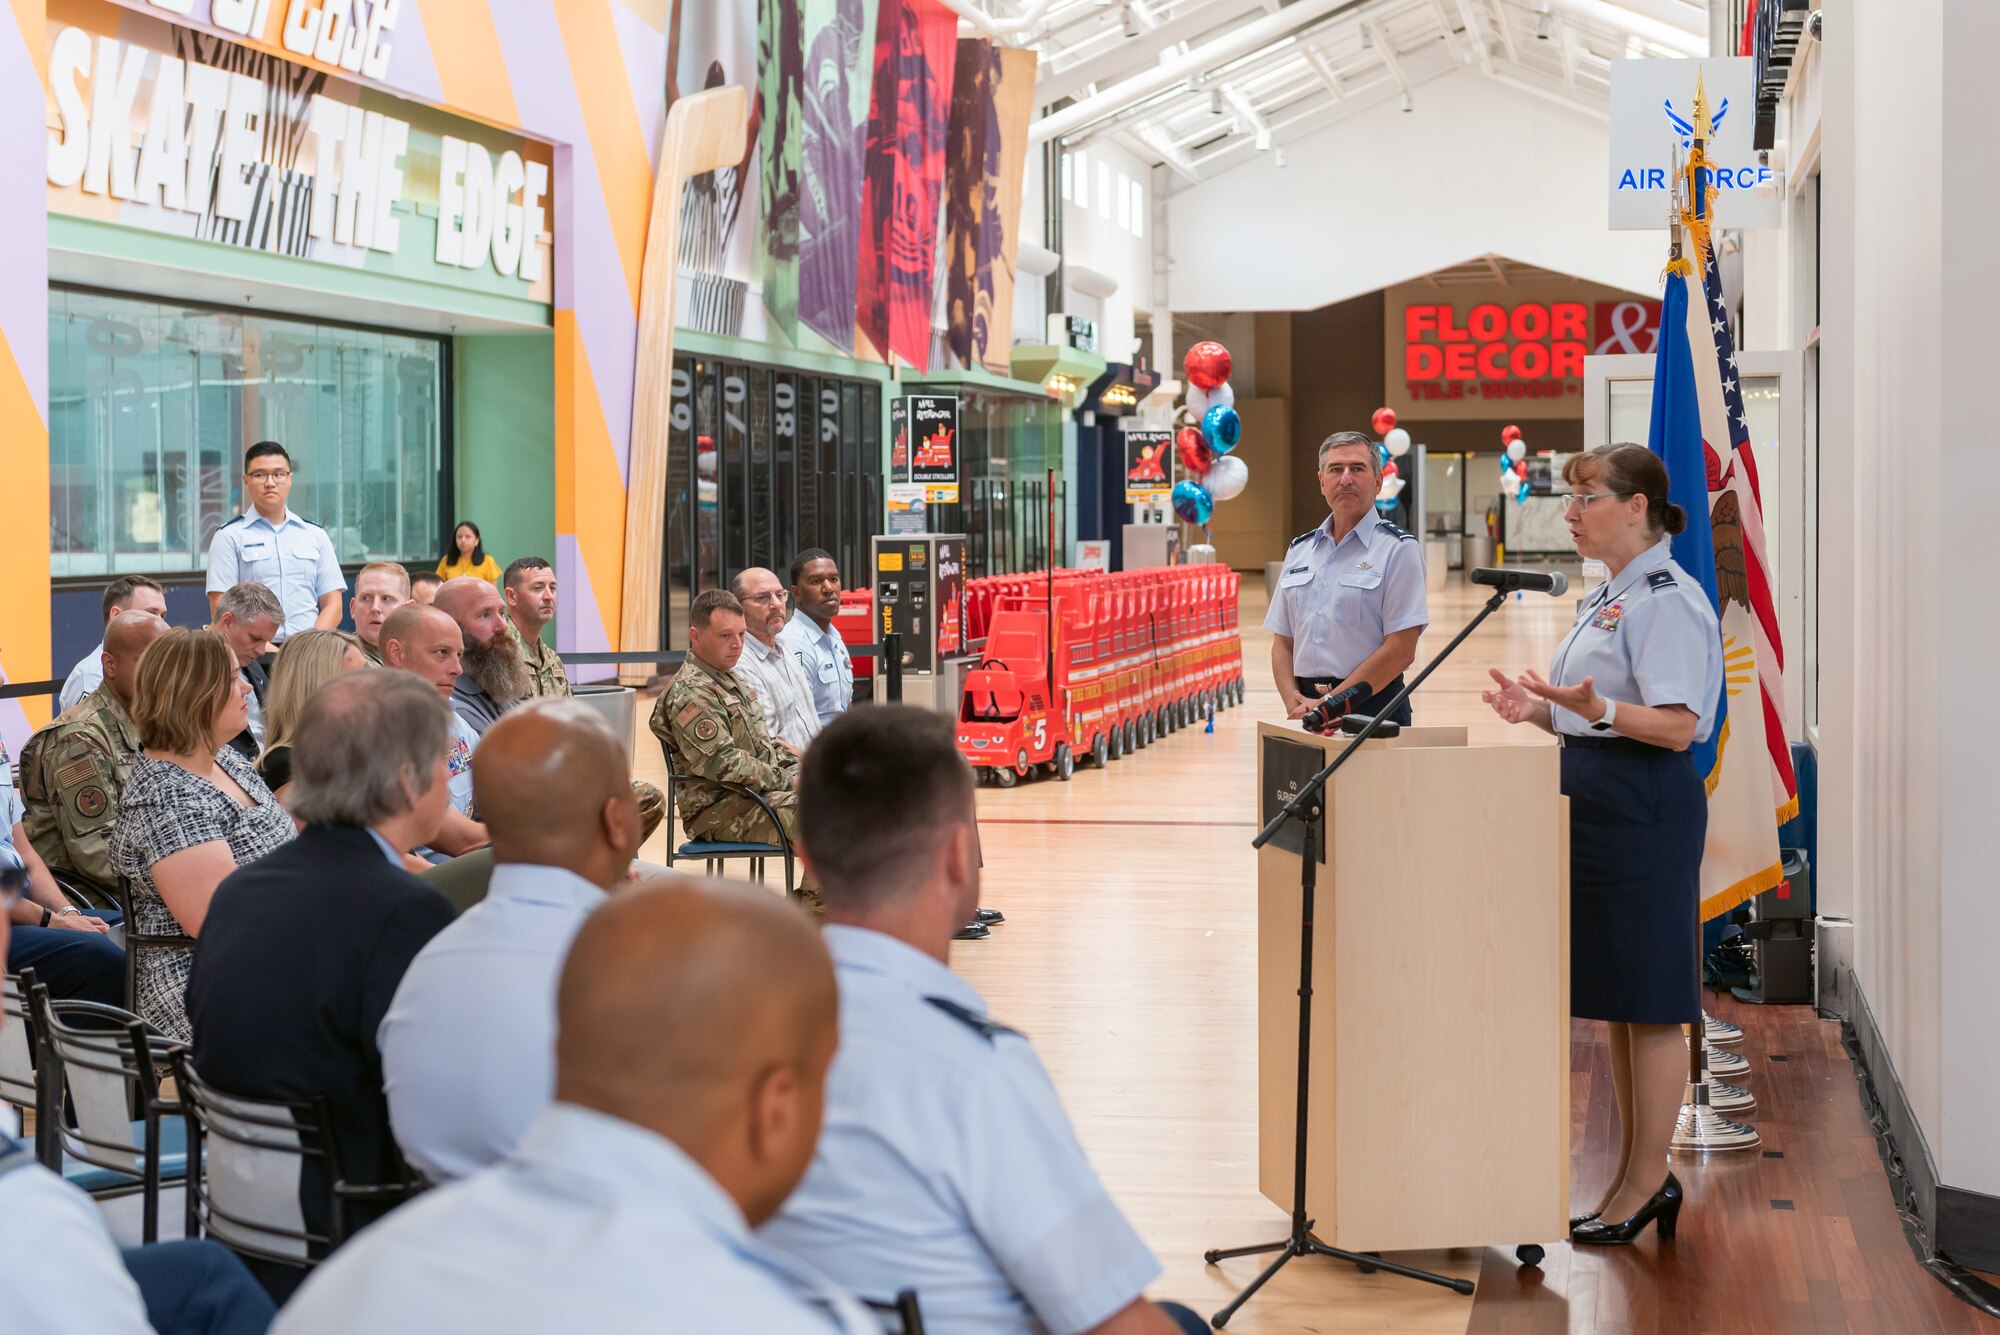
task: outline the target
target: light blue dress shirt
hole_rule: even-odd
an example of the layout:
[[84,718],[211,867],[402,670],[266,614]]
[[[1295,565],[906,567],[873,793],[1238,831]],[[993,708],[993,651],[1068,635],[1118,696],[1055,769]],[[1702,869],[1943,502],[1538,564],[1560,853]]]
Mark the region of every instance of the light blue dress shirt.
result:
[[680,1148],[649,1130],[581,1107],[559,1103],[543,1111],[509,1159],[462,1181],[424,1194],[361,1232],[311,1275],[271,1328],[275,1335],[435,1335],[439,1332],[585,1332],[596,1335],[877,1335],[881,1328],[857,1302],[810,1269],[755,1239],[736,1203]]
[[66,676],[59,697],[58,712],[66,712],[102,684],[103,672],[101,657],[104,651],[102,640],[99,645],[79,660]]
[[853,699],[853,673],[851,657],[833,622],[823,630],[803,610],[795,610],[778,637],[780,644],[795,655],[811,687],[821,728],[849,708]]
[[[1592,676],[1596,695],[1618,702],[1653,706],[1682,704],[1699,714],[1694,740],[1705,741],[1713,732],[1723,677],[1723,661],[1718,621],[1702,586],[1672,561],[1670,541],[1665,539],[1633,559],[1618,575],[1581,599],[1575,624],[1553,656],[1549,679],[1554,685],[1575,685]],[[1560,706],[1552,706],[1552,722],[1557,732],[1580,736],[1601,736],[1586,719]]]
[[602,890],[566,869],[503,863],[492,870],[487,896],[429,941],[409,964],[378,1032],[391,1126],[406,1160],[434,1183],[458,1179],[505,1158],[554,1094],[555,989],[569,945],[588,914],[607,898]]
[[966,1016],[983,1017],[984,1002],[977,990],[932,958],[886,934],[831,924],[822,933],[835,962],[840,994],[840,1044],[829,1075],[825,1117],[817,1155],[805,1179],[760,1235],[868,1299],[886,1299],[904,1287],[917,1290],[928,1328],[996,1335],[1069,1335],[1095,1327],[1139,1297],[1162,1269],[1092,1171],[1046,1073],[1026,1038],[989,1023],[970,1022],[929,1001],[937,997]]
[[10,757],[4,742],[0,742],[0,865],[15,867],[24,865],[24,861],[16,851],[13,844],[14,826],[24,818],[25,806],[13,782]]
[[[1334,542],[1331,518],[1290,544],[1264,625],[1273,632],[1293,639],[1294,674],[1310,678],[1343,678],[1353,672],[1395,632],[1428,624],[1424,566],[1418,542],[1371,510],[1342,540]],[[1390,683],[1370,682],[1377,692]]]
[[327,593],[346,588],[334,545],[325,530],[298,517],[287,508],[279,525],[274,525],[252,508],[217,531],[209,547],[206,592],[219,593],[240,582],[265,584],[278,598],[286,616],[273,642],[280,643],[294,633],[312,628],[319,614],[318,599]]

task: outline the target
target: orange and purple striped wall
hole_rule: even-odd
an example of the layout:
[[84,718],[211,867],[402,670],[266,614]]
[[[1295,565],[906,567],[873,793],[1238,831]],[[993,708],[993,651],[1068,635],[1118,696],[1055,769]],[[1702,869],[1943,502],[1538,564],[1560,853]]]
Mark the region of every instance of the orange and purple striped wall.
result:
[[[557,631],[561,648],[611,649],[620,617],[626,466],[635,360],[640,272],[666,81],[668,0],[405,0],[395,31],[382,90],[555,144],[555,520],[558,572],[564,592]],[[7,251],[0,265],[0,446],[8,462],[0,506],[0,673],[13,682],[50,677],[46,163],[44,72],[46,0],[6,0],[8,16],[0,21],[0,234]],[[0,702],[0,735],[14,745],[47,714],[47,701]],[[209,24],[209,0],[194,0],[192,15],[175,15],[144,0],[114,0],[128,9],[228,36]],[[274,0],[262,37],[238,41],[298,63],[280,40],[288,0]],[[217,268],[228,266],[230,251],[218,246]]]

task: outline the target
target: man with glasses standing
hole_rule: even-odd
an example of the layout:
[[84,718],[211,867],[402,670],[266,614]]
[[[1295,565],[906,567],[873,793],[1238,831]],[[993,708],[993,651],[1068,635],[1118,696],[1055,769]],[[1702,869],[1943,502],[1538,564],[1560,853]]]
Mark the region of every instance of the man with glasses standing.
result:
[[[1428,621],[1424,564],[1414,536],[1379,516],[1374,503],[1381,484],[1381,456],[1374,441],[1360,432],[1337,432],[1319,447],[1317,480],[1330,512],[1326,522],[1291,541],[1264,625],[1273,632],[1272,663],[1275,682],[1290,719],[1302,719],[1323,696],[1363,687],[1347,711],[1370,716],[1379,713],[1403,687],[1402,674],[1414,660],[1418,640]],[[1412,714],[1407,701],[1389,718],[1408,726]]]
[[339,628],[345,582],[332,540],[322,528],[300,518],[287,507],[293,474],[292,462],[282,444],[262,440],[246,450],[243,483],[249,509],[219,529],[209,547],[207,589],[212,613],[226,591],[240,582],[262,583],[278,595],[285,617],[272,641],[274,648],[298,630]]

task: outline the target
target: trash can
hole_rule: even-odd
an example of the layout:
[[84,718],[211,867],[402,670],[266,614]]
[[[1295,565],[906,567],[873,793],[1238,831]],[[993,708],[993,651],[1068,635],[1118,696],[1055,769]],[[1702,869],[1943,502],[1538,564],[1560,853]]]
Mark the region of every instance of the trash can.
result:
[[636,693],[633,688],[607,683],[576,684],[573,688],[576,698],[599,712],[606,720],[626,751],[628,764],[631,760],[636,716]]
[[1278,579],[1284,565],[1284,561],[1265,562],[1264,573],[1264,579],[1267,599],[1267,603],[1274,598]]
[[1494,566],[1495,545],[1492,538],[1483,534],[1467,535],[1464,539],[1464,568],[1468,571],[1477,568]]
[[1442,592],[1446,586],[1449,566],[1447,546],[1443,538],[1424,539],[1423,548],[1425,563],[1425,586],[1428,593]]

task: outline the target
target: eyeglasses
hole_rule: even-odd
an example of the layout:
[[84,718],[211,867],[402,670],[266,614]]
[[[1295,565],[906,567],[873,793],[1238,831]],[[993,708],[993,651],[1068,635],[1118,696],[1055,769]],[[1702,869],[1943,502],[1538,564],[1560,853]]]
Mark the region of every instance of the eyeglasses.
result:
[[280,481],[291,476],[291,470],[260,470],[246,474],[247,478],[253,483],[264,484]]
[[0,909],[9,908],[20,900],[28,885],[28,874],[24,866],[8,864],[0,866]]
[[1584,510],[1594,501],[1607,498],[1629,499],[1634,493],[1572,493],[1564,498],[1564,507],[1566,512]]
[[742,601],[752,603],[782,603],[787,595],[780,590],[747,595]]

